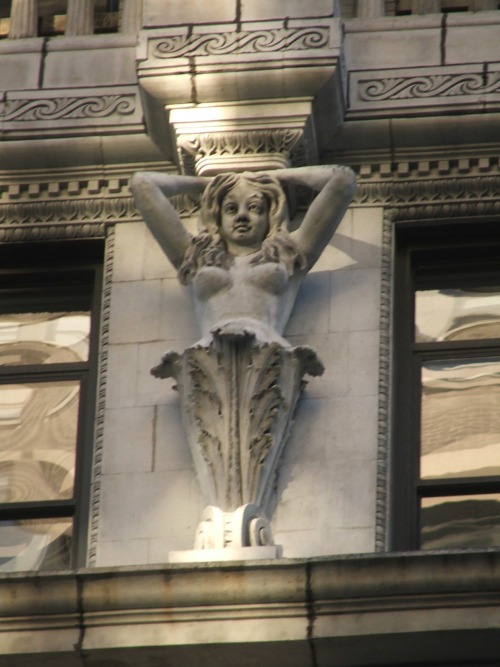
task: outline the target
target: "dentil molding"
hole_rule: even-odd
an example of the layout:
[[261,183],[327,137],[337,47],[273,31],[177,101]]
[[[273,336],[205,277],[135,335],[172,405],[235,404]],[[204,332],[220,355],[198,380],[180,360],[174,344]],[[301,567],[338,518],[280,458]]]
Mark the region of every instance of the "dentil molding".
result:
[[[33,233],[41,238],[103,235],[104,225],[141,220],[129,192],[129,173],[143,167],[135,165],[106,174],[73,169],[70,174],[45,174],[38,177],[0,173],[0,237],[2,241],[19,240]],[[352,206],[380,206],[391,209],[392,220],[441,218],[457,216],[500,215],[500,182],[499,159],[495,157],[477,157],[463,159],[366,164],[356,166],[358,187]],[[303,135],[298,131],[283,130],[273,139],[264,131],[258,131],[243,141],[237,132],[225,134],[211,133],[194,137],[182,136],[182,157],[185,173],[195,173],[195,160],[200,160],[200,169],[208,169],[213,156],[237,163],[242,146],[249,152],[254,141],[256,159],[264,159],[264,152],[277,163],[287,157],[295,167],[302,163]],[[183,216],[191,216],[197,213],[198,200],[185,196],[177,199],[177,206]],[[166,165],[162,164],[156,168],[164,170]],[[32,226],[36,232],[28,231]]]

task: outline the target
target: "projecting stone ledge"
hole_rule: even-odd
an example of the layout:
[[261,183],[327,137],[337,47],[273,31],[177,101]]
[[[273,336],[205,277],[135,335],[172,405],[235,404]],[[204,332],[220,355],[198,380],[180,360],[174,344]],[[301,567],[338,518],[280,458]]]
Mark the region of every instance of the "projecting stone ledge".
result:
[[500,622],[500,552],[486,552],[365,555],[326,559],[166,566],[85,570],[36,574],[13,574],[0,576],[1,667],[70,667],[114,665],[126,667],[185,665],[209,667],[222,664],[236,664],[243,654],[245,667],[299,667],[362,664],[366,666],[404,664],[410,655],[415,663],[497,660]]

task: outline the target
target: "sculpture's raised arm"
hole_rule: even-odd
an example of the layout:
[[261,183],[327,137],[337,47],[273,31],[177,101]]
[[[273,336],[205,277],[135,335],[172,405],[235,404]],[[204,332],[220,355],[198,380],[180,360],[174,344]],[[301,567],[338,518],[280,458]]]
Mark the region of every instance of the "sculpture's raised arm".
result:
[[306,258],[307,266],[307,271],[313,266],[332,237],[352,199],[355,191],[355,174],[350,168],[342,166],[313,166],[299,168],[281,169],[271,172],[280,182],[307,186],[319,193],[310,206],[299,229],[290,234],[293,239]]
[[146,223],[161,247],[175,268],[178,269],[182,263],[186,252],[191,243],[191,236],[185,228],[177,212],[168,199],[168,197],[184,194],[203,192],[210,179],[208,178],[164,174],[159,172],[136,172],[132,178],[131,183],[131,189],[137,207]]

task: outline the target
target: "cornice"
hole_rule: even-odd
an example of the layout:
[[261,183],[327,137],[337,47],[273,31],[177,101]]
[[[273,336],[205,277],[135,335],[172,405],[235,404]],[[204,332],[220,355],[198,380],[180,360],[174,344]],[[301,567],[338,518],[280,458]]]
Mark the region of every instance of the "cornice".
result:
[[[290,648],[303,665],[331,664],[333,657],[336,665],[363,664],[399,664],[407,659],[409,649],[415,660],[439,662],[447,657],[479,660],[489,658],[492,644],[486,640],[500,620],[500,553],[489,552],[364,555],[345,557],[206,565],[99,569],[71,572],[1,575],[0,580],[0,607],[3,664],[18,664],[21,656],[25,667],[66,659],[65,664],[79,664],[82,656],[91,662],[105,657],[111,663],[127,652],[127,665],[133,667],[149,663],[153,654],[159,662],[210,666],[234,660],[235,646],[248,647],[252,665],[290,664]],[[183,661],[176,652],[183,649]]]
[[[128,190],[131,173],[149,166],[141,164],[110,169],[104,174],[102,168],[41,173],[11,172],[9,180],[0,173],[0,228],[3,240],[28,238],[33,233],[41,238],[103,235],[104,225],[141,220]],[[500,215],[500,177],[498,157],[479,157],[464,159],[365,164],[356,166],[358,186],[352,207],[379,206],[391,209],[393,221],[463,216]],[[183,217],[196,214],[198,206],[197,199],[183,197],[177,199],[177,206]],[[27,232],[30,227],[37,228],[35,232]],[[215,143],[211,143],[209,148],[217,147]]]
[[495,214],[500,213],[500,178],[498,158],[481,157],[468,159],[423,161],[359,165],[355,167],[358,177],[358,188],[352,206],[381,206],[394,208],[394,221],[406,217],[425,218],[462,215]]

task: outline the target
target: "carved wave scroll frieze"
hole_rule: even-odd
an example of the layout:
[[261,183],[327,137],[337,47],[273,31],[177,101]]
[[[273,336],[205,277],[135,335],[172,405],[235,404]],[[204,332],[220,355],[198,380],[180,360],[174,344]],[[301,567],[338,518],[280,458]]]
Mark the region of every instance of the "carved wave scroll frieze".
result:
[[158,58],[205,56],[212,56],[241,53],[261,53],[290,50],[305,50],[325,48],[329,42],[329,28],[321,26],[311,27],[304,28],[275,29],[251,31],[182,35],[173,35],[162,39],[155,43],[153,49],[153,55]]
[[42,99],[9,99],[0,103],[0,121],[44,121],[74,119],[84,119],[105,118],[113,115],[124,116],[133,114],[136,109],[136,96],[132,94],[114,94],[110,95],[94,95],[63,97],[54,97]]
[[359,79],[358,84],[358,98],[365,102],[373,102],[442,97],[465,96],[484,94],[500,93],[500,72],[494,72],[485,75],[481,73],[464,73],[434,74],[394,77],[386,77],[378,79]]

